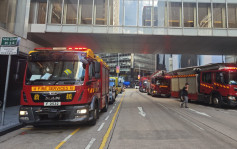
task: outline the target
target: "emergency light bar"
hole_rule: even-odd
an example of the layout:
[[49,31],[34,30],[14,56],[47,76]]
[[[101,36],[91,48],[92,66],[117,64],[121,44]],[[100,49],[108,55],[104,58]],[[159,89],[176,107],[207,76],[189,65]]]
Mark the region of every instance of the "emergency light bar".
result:
[[220,70],[237,70],[237,67],[222,67],[224,68],[220,68]]
[[51,51],[50,50],[58,51],[67,50],[67,48],[65,47],[41,47],[39,48],[38,48],[33,49],[39,51],[43,50],[41,51],[47,50]]
[[49,50],[60,51],[69,50],[73,50],[78,51],[76,50],[80,51],[83,50],[87,50],[87,48],[77,47],[71,48],[73,47],[66,48],[68,47],[39,47],[41,48],[36,48],[33,50],[41,51],[42,49],[42,51],[46,50],[49,51],[47,50],[51,51]]
[[75,48],[69,47],[68,50],[86,50],[88,48],[83,48],[79,47],[81,48],[77,47],[73,47]]

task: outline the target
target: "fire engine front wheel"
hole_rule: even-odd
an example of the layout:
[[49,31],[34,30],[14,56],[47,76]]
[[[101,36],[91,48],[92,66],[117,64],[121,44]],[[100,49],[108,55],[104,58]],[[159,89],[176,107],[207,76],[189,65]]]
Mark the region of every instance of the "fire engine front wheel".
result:
[[99,119],[99,111],[98,106],[97,104],[95,108],[92,112],[94,113],[92,113],[93,119],[88,122],[88,124],[92,126],[96,124],[97,119]]
[[220,108],[222,105],[222,101],[220,96],[215,95],[212,99],[212,102],[215,107]]

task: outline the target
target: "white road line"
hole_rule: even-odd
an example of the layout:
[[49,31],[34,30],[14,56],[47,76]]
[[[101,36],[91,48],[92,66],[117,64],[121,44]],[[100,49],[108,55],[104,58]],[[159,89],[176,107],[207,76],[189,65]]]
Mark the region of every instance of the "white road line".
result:
[[178,116],[181,118],[186,121],[195,126],[201,130],[205,130],[196,124],[181,116]]
[[188,109],[196,113],[204,116],[211,117],[211,116],[205,113],[197,111],[193,109],[190,108]]
[[115,107],[116,106],[113,106],[113,110]]
[[158,104],[167,110],[169,110],[167,107],[159,103],[156,104]]
[[233,112],[237,112],[237,110],[227,110]]
[[108,113],[112,113],[112,109],[111,111]]
[[101,131],[105,123],[102,123],[98,129],[97,131]]
[[229,114],[229,112],[221,110],[218,111],[224,113]]
[[90,149],[93,144],[96,140],[95,138],[92,138],[89,143],[86,147],[85,149]]
[[62,141],[67,142],[67,140],[71,139],[69,138],[73,136],[71,135],[69,135]]
[[109,114],[105,119],[106,122],[109,118]]
[[143,110],[142,107],[138,107],[138,109],[140,112],[138,113],[144,117],[146,116],[146,114]]

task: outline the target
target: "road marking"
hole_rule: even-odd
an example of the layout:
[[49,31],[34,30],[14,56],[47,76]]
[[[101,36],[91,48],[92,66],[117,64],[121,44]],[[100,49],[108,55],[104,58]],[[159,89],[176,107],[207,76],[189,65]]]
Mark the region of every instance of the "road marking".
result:
[[227,110],[233,112],[237,112],[236,110]]
[[116,106],[113,106],[113,110],[115,107]]
[[105,146],[109,136],[112,129],[117,115],[120,108],[122,102],[124,98],[125,94],[124,93],[120,102],[114,115],[111,122],[109,127],[106,133],[103,138],[102,142],[99,149],[103,149]]
[[112,113],[112,109],[111,111],[108,113]]
[[95,138],[92,138],[89,143],[86,147],[85,149],[90,149],[90,148],[96,140]]
[[67,140],[69,140],[76,132],[80,130],[80,128],[78,128],[75,130],[62,141],[55,147],[55,149],[59,149],[63,144],[67,142]]
[[101,131],[101,130],[103,127],[105,123],[102,123],[98,129],[97,131]]
[[109,118],[109,114],[105,119],[106,122]]
[[179,117],[188,122],[195,126],[201,130],[205,130],[196,124],[185,118],[181,116],[179,116]]
[[156,104],[158,104],[167,110],[168,110],[170,109],[165,106],[159,103]]
[[142,107],[138,107],[138,108],[140,112],[138,113],[144,117],[146,116],[146,113],[144,112]]
[[34,128],[28,127],[24,128],[20,128],[24,130],[27,129],[25,130],[30,130]]
[[197,111],[193,109],[190,108],[188,109],[198,114],[203,115],[208,117],[212,117],[211,116],[205,113]]

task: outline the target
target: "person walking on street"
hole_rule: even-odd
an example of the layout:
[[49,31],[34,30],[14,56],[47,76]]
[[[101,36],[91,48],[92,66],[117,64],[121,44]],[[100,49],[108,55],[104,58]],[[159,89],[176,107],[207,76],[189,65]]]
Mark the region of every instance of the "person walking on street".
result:
[[188,108],[187,103],[188,105],[188,90],[189,84],[187,83],[185,83],[185,85],[182,91],[183,101],[180,105],[180,106],[182,109],[184,104],[185,104],[185,108]]

